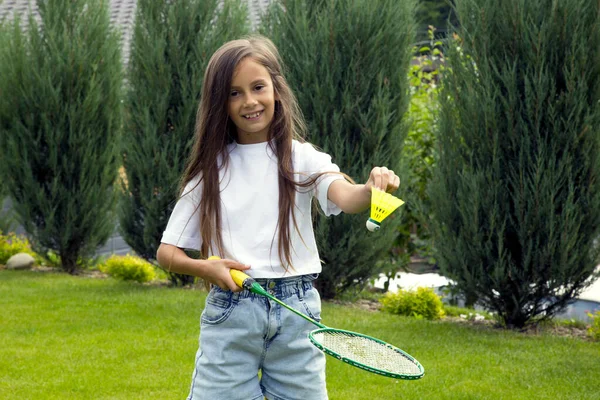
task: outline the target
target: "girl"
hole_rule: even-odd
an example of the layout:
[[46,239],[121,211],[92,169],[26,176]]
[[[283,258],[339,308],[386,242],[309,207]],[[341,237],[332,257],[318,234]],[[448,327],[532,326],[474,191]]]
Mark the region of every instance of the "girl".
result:
[[[326,215],[361,212],[370,206],[371,186],[392,192],[399,187],[399,178],[385,167],[374,167],[365,185],[356,185],[345,179],[330,157],[301,140],[305,126],[295,98],[283,76],[278,53],[272,42],[264,37],[256,36],[229,42],[216,51],[207,65],[197,120],[194,147],[182,180],[182,194],[173,211],[157,252],[157,261],[169,271],[197,276],[212,284],[201,319],[201,333],[189,399],[232,400],[278,399],[291,400],[327,400],[325,380],[325,357],[306,337],[314,327],[310,323],[264,298],[238,288],[228,272],[232,268],[245,271],[279,299],[320,321],[321,300],[312,282],[321,270],[311,219],[311,201],[315,197]],[[199,249],[204,256],[218,255],[221,260],[198,260],[187,257],[183,248]]]

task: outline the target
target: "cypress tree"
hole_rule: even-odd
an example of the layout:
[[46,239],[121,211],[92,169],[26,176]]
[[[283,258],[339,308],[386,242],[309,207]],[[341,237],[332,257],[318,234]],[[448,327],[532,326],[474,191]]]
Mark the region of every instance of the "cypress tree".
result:
[[456,281],[458,289],[471,299],[498,313],[508,327],[522,327],[533,320],[550,318],[574,300],[588,283],[599,260],[597,241],[600,230],[599,98],[600,76],[600,4],[594,0],[527,1],[463,0],[456,5],[459,20],[458,41],[446,50],[448,65],[441,100],[438,158],[431,193],[435,215],[437,260],[447,275]]
[[[125,176],[120,213],[120,225],[125,241],[142,257],[153,262],[162,235],[179,194],[179,182],[189,153],[194,131],[196,111],[198,106],[205,67],[214,51],[226,41],[238,38],[249,32],[247,12],[238,1],[200,0],[181,0],[170,2],[150,0],[140,0],[138,6],[128,77],[129,87],[127,98],[123,161]],[[193,282],[193,277],[169,273],[172,283],[183,284]]]
[[[313,0],[304,2],[286,1],[272,5],[263,19],[262,33],[271,38],[277,46],[287,68],[286,76],[294,91],[307,121],[308,131],[307,140],[329,153],[342,170],[359,182],[366,181],[373,166],[386,166],[402,176],[402,144],[408,128],[402,119],[408,104],[408,72],[411,45],[414,41],[414,2],[389,0],[348,0],[332,1]],[[400,218],[394,215],[385,220],[381,230],[374,234],[366,230],[365,221],[369,216],[365,213],[360,215],[341,215],[328,219],[317,219],[315,229],[321,258],[325,265],[317,283],[323,297],[332,297],[337,293],[355,285],[362,285],[383,270],[390,257],[389,251],[396,237]]]
[[419,26],[419,39],[423,40],[427,39],[427,26],[434,26],[437,28],[438,34],[445,36],[448,24],[456,24],[456,19],[454,13],[454,6],[455,0],[418,0],[418,6],[416,16]]
[[122,68],[117,34],[110,30],[107,2],[77,0],[71,1],[48,0],[39,2],[40,25],[30,16],[28,30],[23,30],[18,19],[2,26],[0,34],[0,127],[1,175],[21,224],[37,247],[56,252],[60,257],[62,268],[70,273],[76,273],[82,261],[108,239],[114,228],[113,212],[116,196],[114,185],[118,171],[118,154],[120,143]]

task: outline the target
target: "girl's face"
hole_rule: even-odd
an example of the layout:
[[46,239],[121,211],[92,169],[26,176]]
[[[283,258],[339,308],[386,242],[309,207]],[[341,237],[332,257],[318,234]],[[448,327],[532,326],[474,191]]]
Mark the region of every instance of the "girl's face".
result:
[[265,67],[248,57],[242,60],[236,68],[233,75],[228,102],[228,112],[229,116],[237,128],[237,141],[241,144],[253,144],[267,141],[270,126],[273,119],[276,98],[272,81],[269,73]]

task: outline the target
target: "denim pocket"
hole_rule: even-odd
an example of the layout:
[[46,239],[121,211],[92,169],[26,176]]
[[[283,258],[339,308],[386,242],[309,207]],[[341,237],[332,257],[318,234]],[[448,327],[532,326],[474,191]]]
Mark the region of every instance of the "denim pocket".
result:
[[306,314],[318,322],[322,321],[321,320],[321,301],[320,296],[317,290],[313,288],[314,289],[307,290],[299,301],[302,305]]
[[214,325],[222,323],[227,320],[227,319],[237,304],[237,301],[233,299],[234,293],[230,291],[224,291],[216,286],[210,292],[206,300],[206,304],[201,316],[201,322],[204,323]]

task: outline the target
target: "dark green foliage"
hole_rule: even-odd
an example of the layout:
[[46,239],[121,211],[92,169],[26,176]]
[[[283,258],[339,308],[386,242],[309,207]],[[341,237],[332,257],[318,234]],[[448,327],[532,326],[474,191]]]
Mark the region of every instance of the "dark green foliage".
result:
[[426,34],[428,26],[434,26],[440,29],[442,35],[444,34],[449,26],[449,23],[456,24],[456,16],[453,7],[455,0],[418,0],[418,4],[416,16],[419,27],[419,39],[425,39],[427,38]]
[[[5,186],[0,183],[0,232],[11,232],[15,229],[16,221],[14,210],[10,207],[4,208],[8,193]],[[0,174],[0,182],[4,181]]]
[[[129,91],[127,96],[123,162],[126,176],[123,186],[123,191],[120,224],[124,238],[137,254],[149,261],[153,261],[162,235],[179,194],[179,181],[187,160],[194,131],[196,112],[199,101],[204,70],[209,59],[215,50],[228,40],[239,38],[248,32],[247,13],[238,1],[225,1],[224,6],[218,9],[219,0],[181,0],[170,2],[151,0],[138,1],[138,11],[133,40],[128,79]],[[193,282],[193,277],[170,273],[170,280],[178,285]]]
[[[414,40],[413,3],[409,1],[398,2],[393,0],[323,1],[314,0],[305,2],[291,1],[276,2],[264,19],[262,31],[275,42],[287,67],[287,77],[297,97],[308,124],[308,140],[330,154],[343,171],[361,183],[366,181],[373,166],[387,166],[402,175],[401,157],[403,141],[407,128],[402,119],[408,104],[408,84],[407,77],[411,46]],[[356,215],[340,215],[326,220],[322,218],[316,222],[316,233],[324,268],[317,284],[323,296],[332,298],[337,292],[355,285],[362,285],[384,269],[384,264],[390,257],[389,250],[397,234],[401,210],[384,221],[381,231],[369,233],[365,227],[367,213]]]
[[108,239],[114,228],[113,212],[116,196],[114,185],[118,171],[118,153],[120,144],[122,68],[117,34],[110,30],[107,2],[50,0],[38,2],[42,23],[38,26],[32,17],[29,22],[29,30],[23,32],[18,20],[3,26],[0,33],[0,147],[2,153],[1,174],[19,220],[36,246],[44,250],[53,250],[60,256],[62,267],[70,273],[76,272],[80,262]]
[[457,13],[460,19],[459,41],[448,47],[449,70],[445,74],[441,103],[438,158],[432,193],[438,229],[435,243],[439,263],[466,296],[497,312],[508,326],[522,327],[535,317],[548,318],[561,310],[581,292],[599,261],[597,241],[600,228],[599,143],[600,33],[599,2],[588,0],[528,1],[464,0],[458,3]]

